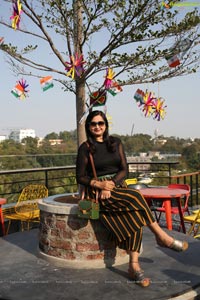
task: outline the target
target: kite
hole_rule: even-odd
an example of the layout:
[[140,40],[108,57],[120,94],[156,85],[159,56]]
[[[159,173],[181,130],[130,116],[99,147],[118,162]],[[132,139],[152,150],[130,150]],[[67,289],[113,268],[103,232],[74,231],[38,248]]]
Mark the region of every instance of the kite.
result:
[[160,121],[160,119],[164,119],[164,118],[166,114],[165,108],[168,106],[165,105],[164,107],[164,100],[161,99],[161,98],[157,98],[159,99],[156,99],[154,107],[154,119],[158,119],[156,120]]
[[168,63],[169,67],[175,67],[181,64],[181,59],[186,53],[190,48],[193,42],[188,38],[186,38],[186,39],[178,41],[174,44],[170,51],[171,51],[171,54],[166,55],[166,57],[165,57]]
[[157,99],[151,95],[154,95],[150,92],[147,92],[147,90],[143,99],[144,101],[142,110],[144,113],[145,117],[147,117],[151,115],[152,115],[155,103],[155,99]]
[[178,55],[173,55],[171,56],[166,56],[167,64],[168,62],[169,67],[175,67],[179,65],[181,64],[179,63],[181,63]]
[[11,17],[10,18],[12,21],[12,28],[16,30],[17,29],[19,28],[20,21],[21,21],[22,5],[20,2],[20,0],[14,0],[13,3],[13,13]]
[[11,92],[15,97],[21,99],[19,100],[23,100],[28,96],[28,92],[27,87],[29,86],[26,82],[26,80],[22,79],[21,80],[20,79],[12,90]]
[[115,96],[119,93],[123,91],[122,87],[115,81],[113,81],[110,88],[109,87],[108,92],[113,96]]
[[70,62],[65,62],[66,66],[65,70],[67,70],[67,76],[72,77],[73,80],[75,77],[76,76],[81,77],[81,76],[84,72],[85,71],[83,66],[86,62],[83,59],[83,55],[74,54],[76,55],[74,56],[70,56]]
[[4,37],[0,37],[0,43],[1,45],[4,41]]
[[143,104],[144,104],[144,98],[145,94],[142,90],[138,89],[137,89],[135,94],[134,95],[134,99],[135,99],[138,104],[139,102],[139,106]]
[[81,124],[85,118],[87,114],[92,108],[93,107],[98,106],[102,106],[106,104],[107,97],[106,90],[100,90],[102,89],[98,90],[90,94],[90,104],[88,104],[86,103],[87,108],[84,112],[79,122]]
[[45,91],[53,87],[54,85],[52,81],[53,81],[53,80],[52,76],[47,76],[42,78],[41,77],[40,82],[41,86],[43,90],[44,91]]
[[106,72],[106,74],[104,84],[106,90],[107,88],[107,90],[111,88],[113,83],[113,79],[115,74],[111,68],[108,68]]
[[159,121],[165,117],[166,111],[165,112],[166,105],[164,105],[164,100],[161,98],[156,98],[152,92],[148,92],[148,91],[145,92],[139,89],[137,89],[136,94],[135,92],[134,98],[138,104],[144,114],[145,117],[149,117],[151,116],[155,119]]
[[97,91],[96,91],[90,94],[90,106],[101,106],[105,105],[107,98],[106,91],[104,90],[99,90]]

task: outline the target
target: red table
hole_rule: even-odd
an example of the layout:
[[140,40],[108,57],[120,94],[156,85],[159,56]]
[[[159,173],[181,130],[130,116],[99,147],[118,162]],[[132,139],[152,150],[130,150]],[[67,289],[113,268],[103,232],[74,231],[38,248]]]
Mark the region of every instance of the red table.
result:
[[6,203],[6,199],[4,198],[0,198],[0,219],[2,230],[3,235],[5,235],[5,231],[4,220],[2,209],[2,205]]
[[144,188],[139,190],[148,203],[152,200],[154,199],[159,200],[164,202],[166,218],[167,228],[172,231],[172,223],[171,206],[171,202],[172,198],[177,200],[177,204],[179,211],[180,219],[182,228],[184,233],[186,233],[186,231],[183,217],[183,213],[181,207],[181,197],[189,195],[189,191],[182,189],[163,187],[158,187],[154,188]]

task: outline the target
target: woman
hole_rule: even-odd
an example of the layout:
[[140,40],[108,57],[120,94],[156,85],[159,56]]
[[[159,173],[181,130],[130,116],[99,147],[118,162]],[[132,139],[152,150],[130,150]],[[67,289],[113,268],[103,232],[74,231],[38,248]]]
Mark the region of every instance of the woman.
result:
[[[88,116],[86,120],[85,127],[87,138],[87,142],[85,142],[79,147],[78,152],[76,168],[76,173],[77,183],[85,186],[85,192],[94,197],[94,189],[99,189],[100,219],[110,232],[118,247],[126,250],[129,255],[129,270],[128,268],[129,277],[134,280],[143,287],[150,285],[150,279],[145,277],[138,260],[142,239],[142,226],[148,226],[155,236],[158,245],[170,248],[176,251],[185,251],[188,247],[188,242],[175,240],[164,231],[155,220],[148,205],[142,195],[136,190],[123,187],[123,182],[127,174],[127,163],[122,143],[119,138],[109,136],[108,129],[108,122],[105,114],[101,111],[93,111]],[[98,178],[98,181],[94,179],[89,158],[89,151],[92,153]]]

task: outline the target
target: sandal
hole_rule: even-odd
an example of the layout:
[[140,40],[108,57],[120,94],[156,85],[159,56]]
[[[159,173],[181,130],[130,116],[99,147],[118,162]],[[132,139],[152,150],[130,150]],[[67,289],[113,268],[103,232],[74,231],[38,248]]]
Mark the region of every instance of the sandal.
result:
[[150,279],[145,277],[144,276],[144,271],[142,270],[137,271],[133,271],[129,269],[128,271],[129,277],[130,279],[136,281],[134,282],[142,287],[148,287],[150,284]]
[[187,250],[189,246],[187,241],[182,241],[174,239],[174,240],[170,247],[169,248],[175,251],[180,252],[185,251]]
[[187,250],[189,246],[187,241],[182,241],[174,239],[171,245],[169,246],[167,246],[158,239],[157,240],[157,244],[161,247],[163,247],[171,249],[178,252],[186,251]]

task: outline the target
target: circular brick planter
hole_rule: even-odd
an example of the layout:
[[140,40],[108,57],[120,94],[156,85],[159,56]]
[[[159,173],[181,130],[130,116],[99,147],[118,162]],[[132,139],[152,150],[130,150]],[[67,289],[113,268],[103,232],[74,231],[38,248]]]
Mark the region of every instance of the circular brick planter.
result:
[[99,220],[87,220],[78,218],[77,215],[78,207],[76,195],[68,194],[49,196],[48,198],[39,200],[40,215],[39,244],[40,254],[42,257],[62,266],[67,266],[77,268],[97,268],[108,267],[121,264],[128,262],[128,256],[126,251],[115,247],[114,243],[108,240],[109,233]]

